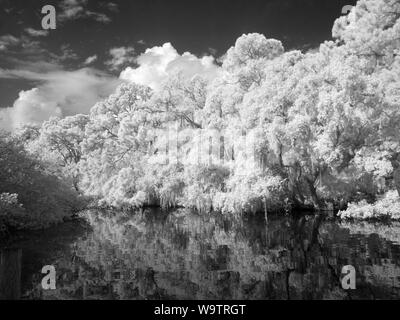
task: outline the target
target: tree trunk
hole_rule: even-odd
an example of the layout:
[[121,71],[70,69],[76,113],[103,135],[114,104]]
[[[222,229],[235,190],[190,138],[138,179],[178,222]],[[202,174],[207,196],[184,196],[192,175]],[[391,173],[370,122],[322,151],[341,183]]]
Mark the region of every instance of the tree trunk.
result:
[[307,181],[313,204],[315,208],[315,209],[320,210],[321,208],[321,203],[318,197],[316,188],[315,187],[314,182],[311,181],[307,179]]
[[279,150],[278,159],[280,168],[284,168],[283,159],[283,146],[281,145],[279,146]]
[[222,164],[224,163],[225,151],[225,141],[223,136],[221,136],[220,139],[220,160]]
[[76,176],[74,175],[72,179],[73,179],[73,186],[76,192],[80,193],[79,186],[79,180],[78,176]]
[[267,204],[267,200],[268,199],[264,198],[264,213],[266,222],[268,222],[268,215]]

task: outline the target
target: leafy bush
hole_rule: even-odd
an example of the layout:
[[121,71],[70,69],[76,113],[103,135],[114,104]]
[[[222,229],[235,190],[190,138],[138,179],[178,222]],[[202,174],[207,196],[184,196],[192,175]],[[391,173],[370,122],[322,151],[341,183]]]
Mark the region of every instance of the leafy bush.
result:
[[27,217],[26,212],[22,205],[18,201],[18,194],[1,193],[0,196],[0,234],[6,231],[8,226],[15,227],[13,228],[18,228],[21,224]]
[[373,204],[369,204],[365,199],[357,203],[350,203],[346,211],[341,211],[337,214],[343,219],[355,219],[360,220],[385,219],[389,218],[395,220],[400,220],[400,199],[397,192],[393,190],[386,193],[384,197]]
[[83,203],[81,201],[77,193],[70,187],[56,177],[46,173],[40,161],[37,160],[25,150],[21,144],[10,136],[2,134],[0,137],[0,165],[1,169],[0,174],[0,217],[3,228],[22,229],[43,228],[55,223],[61,222],[65,218],[69,217],[74,210],[79,210]]

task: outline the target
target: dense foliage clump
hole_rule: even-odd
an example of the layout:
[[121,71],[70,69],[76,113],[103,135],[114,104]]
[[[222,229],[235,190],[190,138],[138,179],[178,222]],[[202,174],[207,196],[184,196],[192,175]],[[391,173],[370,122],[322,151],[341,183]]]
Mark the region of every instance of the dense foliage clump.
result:
[[400,198],[397,193],[397,191],[390,191],[381,199],[372,204],[368,203],[365,199],[357,203],[349,203],[347,210],[339,212],[339,216],[344,219],[371,220],[386,220],[384,219],[400,220]]
[[79,209],[82,204],[77,194],[69,185],[50,173],[43,167],[43,163],[39,161],[25,150],[24,146],[17,140],[6,135],[0,135],[0,229],[5,232],[11,229],[15,230],[47,227],[52,224],[60,222],[69,217],[73,211]]

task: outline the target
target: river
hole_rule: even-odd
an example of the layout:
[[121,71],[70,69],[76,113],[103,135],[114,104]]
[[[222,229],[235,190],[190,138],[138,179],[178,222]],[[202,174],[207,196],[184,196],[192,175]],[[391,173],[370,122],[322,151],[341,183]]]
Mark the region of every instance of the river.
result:
[[[200,215],[187,209],[165,212],[158,209],[146,209],[130,215],[112,212],[86,211],[86,219],[65,223],[47,230],[24,233],[14,236],[0,246],[0,297],[23,299],[248,299],[256,300],[277,299],[400,299],[400,224],[347,223],[322,219],[311,215],[298,218],[284,217],[270,217],[267,223],[263,217],[251,215],[239,218],[228,217],[218,214]],[[41,286],[41,270],[44,265],[53,265],[56,270],[56,290],[43,290]],[[341,270],[344,265],[353,265],[356,271],[356,290],[343,290],[341,283]]]

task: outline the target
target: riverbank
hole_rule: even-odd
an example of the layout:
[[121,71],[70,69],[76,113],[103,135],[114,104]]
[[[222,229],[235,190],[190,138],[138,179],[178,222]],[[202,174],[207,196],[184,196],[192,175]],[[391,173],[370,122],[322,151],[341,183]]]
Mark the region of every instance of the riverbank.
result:
[[[351,220],[356,221],[368,221],[381,222],[400,221],[400,198],[395,190],[388,192],[374,203],[369,203],[365,200],[348,204],[347,209],[343,210],[339,210],[331,206],[324,209],[317,209],[311,206],[306,206],[288,211],[286,206],[280,210],[254,211],[253,212],[245,211],[238,213],[228,212],[222,212],[226,216],[244,217],[242,215],[264,215],[266,218],[276,216],[288,216],[299,217],[311,214],[319,214],[328,218],[345,221]],[[206,213],[197,210],[183,207],[166,208],[162,209],[159,205],[149,205],[138,208],[131,207],[121,208],[117,208],[110,206],[99,206],[95,200],[81,200],[79,210],[76,208],[64,214],[61,220],[53,221],[52,223],[44,224],[41,218],[35,222],[33,216],[30,218],[24,210],[23,214],[14,214],[18,211],[4,211],[0,216],[0,239],[4,239],[9,235],[21,231],[52,228],[58,224],[71,221],[83,217],[81,213],[90,210],[111,211],[124,212],[133,215],[147,209],[154,209],[163,211],[174,210],[181,210],[194,211],[201,215]],[[216,210],[214,212],[221,213],[220,211]],[[27,221],[27,217],[29,217],[29,223]],[[14,222],[11,225],[10,221]],[[20,222],[17,225],[16,221]]]

